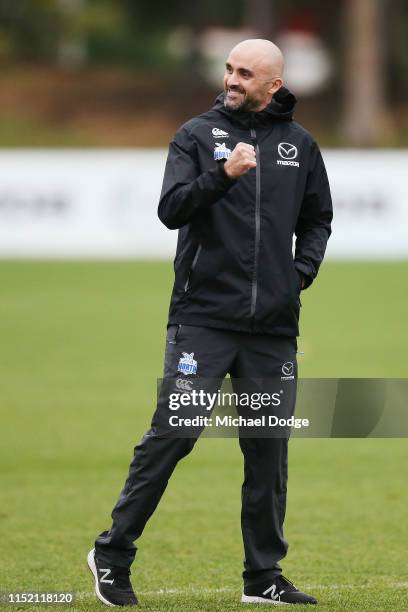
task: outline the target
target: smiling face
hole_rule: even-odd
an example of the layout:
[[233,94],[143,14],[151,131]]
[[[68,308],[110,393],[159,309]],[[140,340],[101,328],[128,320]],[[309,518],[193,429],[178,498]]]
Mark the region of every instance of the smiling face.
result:
[[274,93],[281,87],[283,82],[281,77],[283,65],[283,59],[280,50],[270,41],[255,39],[242,42],[233,48],[227,59],[224,77],[224,104],[227,109],[233,111],[243,110],[250,111],[259,111],[266,107],[270,102]]

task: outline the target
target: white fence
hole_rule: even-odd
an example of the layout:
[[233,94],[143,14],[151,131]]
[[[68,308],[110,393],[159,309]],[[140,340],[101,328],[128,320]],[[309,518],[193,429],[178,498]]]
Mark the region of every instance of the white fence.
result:
[[[139,150],[130,151],[117,150],[101,151],[64,151],[40,150],[0,152],[0,257],[99,258],[156,258],[173,256],[177,232],[167,230],[157,218],[157,207],[166,156],[166,150]],[[408,258],[408,206],[405,174],[408,168],[408,151],[381,150],[375,151],[349,150],[328,150],[323,152],[329,174],[335,209],[335,218],[327,255],[335,259]]]

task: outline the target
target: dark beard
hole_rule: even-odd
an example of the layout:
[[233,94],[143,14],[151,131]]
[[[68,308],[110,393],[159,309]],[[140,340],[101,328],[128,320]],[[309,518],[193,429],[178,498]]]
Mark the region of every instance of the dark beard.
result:
[[232,107],[226,103],[226,101],[224,98],[224,106],[229,112],[234,113],[242,113],[251,112],[254,110],[254,106],[256,106],[256,104],[254,104],[254,100],[246,98],[240,105],[236,107]]

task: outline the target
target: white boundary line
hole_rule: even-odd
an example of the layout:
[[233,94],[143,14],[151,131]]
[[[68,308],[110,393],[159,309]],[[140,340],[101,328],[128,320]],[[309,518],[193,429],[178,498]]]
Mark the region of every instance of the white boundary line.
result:
[[[157,590],[142,591],[135,588],[137,595],[146,596],[169,595],[178,595],[222,593],[236,592],[238,598],[240,595],[240,588],[229,587],[211,588],[198,588],[194,587],[186,588],[165,588]],[[353,589],[375,589],[377,585],[361,585],[339,584],[304,584],[301,588],[310,589],[324,590]],[[84,591],[82,592],[76,592],[75,595],[77,599],[86,599],[95,597],[95,591]],[[390,588],[408,588],[408,582],[400,582],[387,585]]]

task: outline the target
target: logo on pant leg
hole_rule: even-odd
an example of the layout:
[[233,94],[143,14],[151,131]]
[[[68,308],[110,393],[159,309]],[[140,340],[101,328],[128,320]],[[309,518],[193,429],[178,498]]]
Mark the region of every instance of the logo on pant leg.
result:
[[189,354],[184,352],[183,351],[182,356],[179,361],[177,371],[182,372],[185,376],[198,373],[197,372],[198,365],[196,360],[194,360],[194,353]]
[[175,385],[178,390],[185,392],[190,392],[192,389],[193,385],[193,381],[187,379],[177,378],[176,383]]
[[294,363],[292,362],[285,362],[282,366],[282,372],[283,376],[281,376],[281,380],[290,380],[294,379]]

